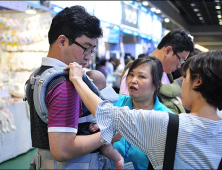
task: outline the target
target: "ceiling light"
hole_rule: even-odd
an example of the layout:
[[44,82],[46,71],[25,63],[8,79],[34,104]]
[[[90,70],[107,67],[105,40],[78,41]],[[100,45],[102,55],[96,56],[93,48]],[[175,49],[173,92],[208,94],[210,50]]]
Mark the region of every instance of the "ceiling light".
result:
[[197,13],[197,16],[201,16],[201,14],[199,13]]
[[216,3],[219,3],[219,0],[215,0]]
[[199,12],[199,9],[195,8],[194,9],[193,8],[194,12]]
[[164,21],[167,23],[171,21],[167,18],[164,19]]
[[200,51],[205,52],[209,51],[210,50],[198,44],[195,44],[194,47],[200,50]]
[[218,5],[214,7],[217,9],[221,9],[222,8]]
[[220,14],[221,14],[221,11],[218,10],[217,13]]
[[195,6],[195,3],[193,3],[189,4],[193,7]]
[[203,17],[199,17],[199,20],[203,20]]
[[222,25],[222,22],[219,22],[219,25]]
[[142,5],[147,6],[148,6],[149,3],[147,1],[144,1],[143,0]]
[[155,12],[158,14],[161,13],[161,10],[158,9],[157,8]]
[[221,15],[217,15],[218,18],[221,18]]
[[150,12],[155,12],[156,10],[157,9],[152,7],[150,10],[152,11]]

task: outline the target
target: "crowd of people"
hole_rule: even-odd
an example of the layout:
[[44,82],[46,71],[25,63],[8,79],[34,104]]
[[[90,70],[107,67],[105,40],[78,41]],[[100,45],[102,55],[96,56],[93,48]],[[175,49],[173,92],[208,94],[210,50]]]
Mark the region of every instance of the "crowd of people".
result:
[[[161,169],[166,167],[165,155],[168,144],[168,130],[171,125],[171,118],[178,121],[173,126],[178,129],[176,141],[171,139],[176,145],[171,167],[175,169],[222,169],[222,119],[218,116],[217,111],[222,109],[222,50],[213,50],[193,55],[194,47],[193,39],[182,29],[173,30],[163,37],[155,50],[149,55],[141,54],[136,60],[127,62],[127,66],[122,65],[118,59],[102,60],[98,68],[99,72],[85,72],[84,67],[86,67],[91,56],[95,51],[97,38],[102,37],[102,31],[98,18],[90,14],[82,6],[72,6],[64,9],[53,18],[48,34],[50,47],[47,56],[42,59],[42,64],[38,76],[50,67],[64,67],[64,70],[69,70],[69,75],[58,76],[51,80],[46,90],[45,101],[48,111],[48,124],[41,120],[35,108],[35,104],[33,100],[33,88],[29,89],[31,95],[29,101],[30,106],[32,146],[38,149],[31,163],[30,169],[122,169],[126,163],[132,162],[134,169]],[[115,75],[117,84],[113,84],[113,91],[107,91],[107,99],[103,100],[89,88],[82,78],[85,73],[101,91],[105,89],[108,76]],[[172,72],[181,69],[181,86],[173,80]],[[118,97],[116,101],[109,100],[114,91]]]

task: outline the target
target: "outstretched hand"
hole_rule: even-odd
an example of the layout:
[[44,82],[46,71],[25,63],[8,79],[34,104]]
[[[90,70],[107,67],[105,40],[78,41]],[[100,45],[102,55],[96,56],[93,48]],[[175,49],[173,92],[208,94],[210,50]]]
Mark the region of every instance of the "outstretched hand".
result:
[[69,77],[70,81],[74,83],[74,81],[79,79],[82,80],[82,77],[84,73],[84,68],[83,70],[82,66],[75,62],[71,63],[65,68],[62,70],[68,70],[69,68]]

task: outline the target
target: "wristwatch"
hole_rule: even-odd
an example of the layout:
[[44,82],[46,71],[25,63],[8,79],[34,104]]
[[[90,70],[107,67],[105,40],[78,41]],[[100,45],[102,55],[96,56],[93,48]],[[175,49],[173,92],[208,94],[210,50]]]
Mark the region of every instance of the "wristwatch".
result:
[[106,140],[102,139],[101,138],[101,143],[104,145],[109,145],[109,144]]

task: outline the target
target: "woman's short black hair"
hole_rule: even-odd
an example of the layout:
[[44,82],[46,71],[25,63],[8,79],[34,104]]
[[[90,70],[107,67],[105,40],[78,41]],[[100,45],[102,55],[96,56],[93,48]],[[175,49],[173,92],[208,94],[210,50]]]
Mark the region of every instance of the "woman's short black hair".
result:
[[156,90],[154,93],[153,99],[155,103],[156,95],[157,95],[161,101],[160,93],[159,92],[161,85],[161,80],[163,72],[162,64],[159,59],[150,56],[146,56],[146,57],[136,59],[132,64],[129,69],[127,76],[128,77],[130,72],[132,71],[139,66],[143,64],[148,64],[150,67],[150,71],[153,81],[153,85],[155,86]]
[[194,56],[193,56],[186,61],[182,69],[184,78],[186,76],[186,72],[189,67],[190,71],[190,79],[192,83],[196,78],[201,77],[199,78],[203,81],[200,85],[195,87],[194,90],[199,92],[202,94],[203,98],[205,98],[208,103],[216,107],[220,110],[222,109],[222,51],[218,50],[212,50],[210,51],[198,54]]
[[74,40],[78,37],[82,36],[83,35],[87,36],[89,38],[97,38],[101,37],[103,33],[101,28],[100,26],[100,22],[98,18],[88,13],[84,7],[76,5],[77,6],[67,7],[60,12],[53,18],[48,34],[49,44],[52,45],[60,35],[64,35]]

